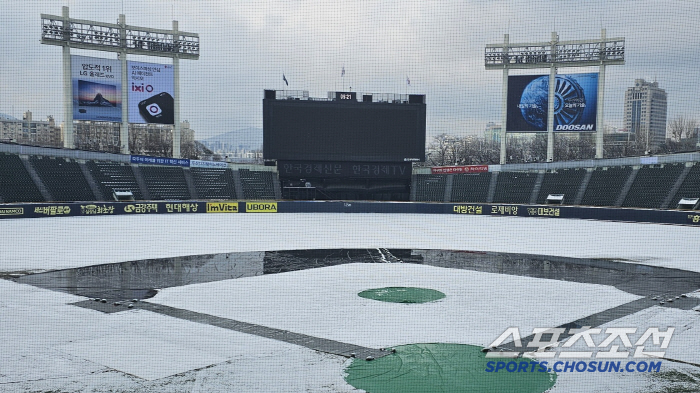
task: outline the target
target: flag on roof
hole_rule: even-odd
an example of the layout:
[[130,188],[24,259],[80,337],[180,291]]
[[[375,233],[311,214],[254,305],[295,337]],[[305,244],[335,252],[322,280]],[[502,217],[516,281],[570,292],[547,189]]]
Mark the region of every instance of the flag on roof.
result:
[[285,75],[283,73],[283,80],[286,84],[288,86],[289,84],[287,80]]

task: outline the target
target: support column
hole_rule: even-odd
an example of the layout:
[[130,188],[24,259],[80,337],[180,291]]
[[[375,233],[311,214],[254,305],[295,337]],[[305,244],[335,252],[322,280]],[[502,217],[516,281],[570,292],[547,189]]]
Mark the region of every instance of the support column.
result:
[[507,150],[506,146],[507,124],[507,110],[508,88],[509,62],[508,56],[509,34],[504,34],[503,61],[504,63],[502,89],[502,120],[501,118],[502,125],[500,135],[500,164],[506,164],[507,159],[506,154]]
[[[181,158],[181,135],[180,112],[180,96],[179,73],[179,56],[175,55],[173,58],[174,90],[174,117],[173,140],[173,158]],[[178,29],[178,21],[172,21],[173,31],[173,36],[176,41],[180,40]]]
[[74,149],[73,118],[72,69],[69,41],[70,33],[69,29],[70,25],[69,18],[69,7],[63,5],[62,10],[62,16],[64,20],[63,28],[64,27],[63,35],[67,43],[62,47],[63,57],[64,107],[64,120],[63,135],[64,147],[70,149]]
[[557,70],[556,65],[556,44],[558,40],[557,32],[552,32],[552,43],[551,48],[552,64],[550,70],[548,89],[548,105],[547,128],[547,162],[553,162],[554,142],[554,122],[555,100],[556,74]]
[[128,77],[126,43],[126,30],[125,15],[120,14],[119,19],[121,42],[123,43],[122,50],[118,55],[121,62],[121,86],[122,108],[122,120],[120,128],[120,152],[123,154],[130,154],[129,143],[129,137],[128,133],[129,129],[128,108],[128,94],[129,90]]
[[[603,147],[604,141],[604,99],[605,77],[605,70],[604,55],[601,55],[601,60],[599,68],[598,88],[597,97],[597,105],[596,128],[596,153],[595,158],[602,159],[604,155],[604,151]],[[602,51],[605,47],[606,33],[606,29],[601,29],[601,41],[600,48]]]

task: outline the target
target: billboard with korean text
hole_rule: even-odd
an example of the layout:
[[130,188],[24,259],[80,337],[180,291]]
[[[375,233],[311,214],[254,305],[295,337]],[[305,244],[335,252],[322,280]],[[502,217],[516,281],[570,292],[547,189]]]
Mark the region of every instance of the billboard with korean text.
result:
[[145,123],[174,124],[174,74],[172,65],[127,61],[128,99],[128,121],[132,123],[147,124]]
[[121,64],[118,60],[71,55],[71,76],[73,100],[73,120],[83,120],[117,122],[122,122],[121,71]]

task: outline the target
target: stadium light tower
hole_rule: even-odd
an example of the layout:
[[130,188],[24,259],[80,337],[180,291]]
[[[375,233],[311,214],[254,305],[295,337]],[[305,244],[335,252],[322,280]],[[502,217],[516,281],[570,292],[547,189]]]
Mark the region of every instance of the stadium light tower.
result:
[[69,7],[63,6],[61,16],[41,14],[42,25],[41,44],[63,46],[64,102],[64,147],[74,148],[73,131],[73,97],[71,77],[71,61],[70,48],[113,52],[117,52],[122,64],[121,71],[122,120],[120,134],[121,152],[129,155],[128,136],[127,73],[126,59],[128,54],[168,57],[173,59],[174,89],[174,113],[173,156],[179,159],[180,155],[179,73],[179,59],[191,59],[195,60],[199,58],[200,44],[198,34],[178,31],[178,21],[173,21],[172,30],[153,29],[126,25],[124,14],[119,16],[118,23],[114,24],[69,18]]
[[[553,161],[554,118],[556,112],[565,107],[562,98],[556,90],[557,79],[556,75],[558,67],[578,67],[599,66],[597,89],[596,127],[596,158],[603,158],[603,147],[604,117],[603,106],[606,65],[623,65],[625,61],[625,38],[606,38],[606,30],[602,28],[600,40],[559,41],[558,33],[553,32],[551,42],[509,44],[509,35],[505,34],[503,43],[485,45],[485,66],[486,70],[503,69],[502,121],[500,164],[506,164],[506,132],[521,132],[525,130],[507,130],[507,124],[508,108],[508,86],[510,69],[533,69],[550,68],[550,73],[548,83],[546,131],[548,135],[547,152],[547,162]],[[579,131],[574,126],[568,131]]]

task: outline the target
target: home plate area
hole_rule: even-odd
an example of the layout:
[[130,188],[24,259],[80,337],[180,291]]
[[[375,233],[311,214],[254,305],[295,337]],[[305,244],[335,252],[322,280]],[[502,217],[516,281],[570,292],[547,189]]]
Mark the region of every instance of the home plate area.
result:
[[[438,250],[404,250],[379,248],[231,253],[117,263],[21,276],[13,281],[75,295],[69,304],[87,313],[83,319],[104,330],[98,334],[88,334],[56,347],[65,356],[105,367],[91,372],[107,374],[98,386],[110,385],[116,391],[194,391],[193,385],[204,391],[276,391],[459,392],[632,391],[653,386],[675,386],[677,373],[687,376],[686,385],[695,383],[693,360],[699,357],[691,343],[698,314],[692,310],[700,300],[693,292],[698,281],[690,272],[685,283],[673,289],[690,293],[667,305],[659,305],[658,297],[669,298],[668,269],[610,261],[497,253]],[[651,378],[648,374],[589,374],[558,372],[492,372],[499,360],[513,370],[534,369],[543,359],[531,358],[532,348],[516,359],[498,357],[498,351],[518,350],[512,340],[506,340],[496,348],[489,348],[506,330],[516,327],[526,346],[536,328],[618,327],[620,320],[631,326],[684,325],[667,351],[675,357]],[[82,375],[66,391],[86,391],[97,384]],[[56,386],[44,380],[39,386]]]

